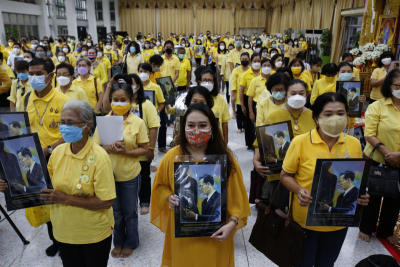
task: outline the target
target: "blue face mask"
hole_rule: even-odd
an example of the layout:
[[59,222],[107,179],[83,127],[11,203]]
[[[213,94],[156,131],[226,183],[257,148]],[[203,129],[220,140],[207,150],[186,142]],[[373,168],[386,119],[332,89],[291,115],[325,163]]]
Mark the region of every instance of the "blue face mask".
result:
[[80,47],[78,47],[77,50],[77,52],[81,52],[82,48]]
[[342,81],[348,81],[352,80],[353,76],[352,73],[340,73],[339,76],[339,80]]
[[242,41],[236,41],[235,44],[236,47],[240,47],[242,45]]
[[277,100],[283,100],[285,97],[286,93],[282,91],[276,91],[272,92],[272,97]]
[[132,45],[129,49],[130,53],[135,53],[136,52],[136,48],[133,46]]
[[75,143],[81,140],[83,136],[82,135],[82,128],[76,126],[66,125],[60,125],[59,128],[59,130],[63,138],[66,143]]
[[43,90],[47,85],[46,80],[45,82],[46,77],[45,75],[35,76],[33,76],[29,75],[29,82],[31,86],[35,91],[39,92]]
[[22,81],[26,81],[29,77],[27,73],[18,73],[17,75],[18,79]]
[[178,56],[180,60],[183,60],[185,56],[185,54],[179,54]]
[[47,52],[47,56],[50,57],[52,56],[52,53],[51,52]]

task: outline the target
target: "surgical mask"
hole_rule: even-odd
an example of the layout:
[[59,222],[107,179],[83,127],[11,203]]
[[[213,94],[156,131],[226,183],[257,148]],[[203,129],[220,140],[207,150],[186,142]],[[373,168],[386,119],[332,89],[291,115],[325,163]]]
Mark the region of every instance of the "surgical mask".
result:
[[20,49],[18,48],[13,48],[13,52],[16,56],[17,55],[20,53]]
[[112,46],[111,45],[107,45],[105,46],[106,50],[111,50],[112,48]]
[[161,43],[160,42],[156,42],[156,46],[160,46]]
[[283,63],[282,61],[277,61],[276,60],[275,65],[277,68],[281,68]]
[[91,43],[87,43],[87,46],[90,47],[93,45]]
[[130,54],[131,53],[135,53],[136,52],[136,48],[133,46],[132,45],[129,49]]
[[24,58],[25,61],[29,63],[30,62],[33,60],[30,58]]
[[47,85],[46,80],[45,82],[46,77],[45,75],[35,76],[33,76],[29,75],[29,82],[31,86],[35,91],[39,92],[43,90]]
[[139,72],[139,76],[141,80],[141,81],[145,82],[146,81],[149,79],[149,74],[145,72],[141,72],[140,74]]
[[201,82],[200,85],[204,87],[210,92],[213,90],[214,86],[215,85],[211,82]]
[[53,54],[49,51],[45,54],[49,57],[53,56],[51,55]]
[[267,52],[264,52],[260,55],[265,58],[269,55],[268,54]]
[[85,56],[87,56],[88,53],[85,49],[83,52],[82,50],[82,55]]
[[277,45],[275,44],[270,45],[274,48],[276,48]]
[[77,127],[78,126],[66,125],[60,125],[59,128],[59,130],[63,138],[66,143],[75,143],[81,140],[83,136],[82,135],[83,128]]
[[22,81],[26,81],[29,77],[27,73],[22,72],[17,74],[18,79]]
[[61,50],[65,53],[68,53],[69,51],[69,49],[68,48],[64,48]]
[[400,90],[392,90],[392,94],[395,98],[400,99]]
[[289,106],[295,109],[299,109],[303,107],[306,103],[306,98],[304,96],[296,94],[296,95],[291,96],[289,97],[287,102]]
[[242,66],[247,67],[249,63],[249,61],[247,60],[242,60],[241,63]]
[[352,80],[353,76],[352,77],[352,73],[339,73],[338,77],[339,79],[339,81],[348,81]]
[[333,83],[335,80],[335,76],[330,76],[332,77],[325,76],[325,80],[329,83]]
[[147,50],[150,46],[150,44],[145,44],[144,46]]
[[323,133],[327,135],[328,136],[335,138],[339,136],[347,126],[347,116],[341,115],[343,116],[337,115],[332,115],[332,116],[320,118],[318,120],[318,124]]
[[122,116],[126,114],[130,111],[131,107],[131,104],[128,102],[114,102],[114,100],[111,104],[112,110],[115,115]]
[[247,49],[251,48],[250,47],[250,45],[249,44],[245,44],[244,48],[245,47]]
[[78,67],[78,69],[77,69],[79,74],[82,75],[84,75],[88,73],[88,68],[84,67]]
[[236,41],[235,44],[236,47],[240,47],[242,45],[242,41]]
[[63,56],[58,56],[58,58],[57,58],[59,62],[64,62],[65,61],[65,57]]
[[254,62],[253,64],[252,62],[252,68],[255,70],[259,70],[261,66],[262,65],[258,62]]
[[271,67],[262,67],[261,72],[262,70],[262,73],[266,75],[271,73]]
[[65,86],[69,84],[70,80],[70,78],[68,77],[62,76],[58,76],[57,79],[58,83],[62,86]]
[[283,100],[285,97],[286,96],[286,92],[282,91],[273,91],[275,92],[271,92],[273,93],[271,94],[274,99],[279,100]]
[[199,146],[207,144],[209,140],[210,140],[212,136],[212,132],[211,128],[209,129],[200,130],[198,129],[186,129],[185,132],[186,139],[189,144],[193,145],[197,145]]
[[103,55],[103,53],[101,52],[97,52],[97,57],[101,58]]
[[390,65],[391,61],[391,58],[384,58],[381,60],[382,64],[386,65]]
[[35,50],[37,46],[36,44],[31,44],[31,50]]
[[41,51],[37,52],[36,52],[35,56],[38,58],[41,58],[45,56],[46,55],[45,52]]
[[219,45],[220,50],[225,50],[225,46],[221,45],[220,47]]
[[301,72],[302,68],[300,67],[292,67],[291,70],[294,75],[299,75]]
[[178,56],[180,60],[183,60],[185,56],[185,54],[179,54]]

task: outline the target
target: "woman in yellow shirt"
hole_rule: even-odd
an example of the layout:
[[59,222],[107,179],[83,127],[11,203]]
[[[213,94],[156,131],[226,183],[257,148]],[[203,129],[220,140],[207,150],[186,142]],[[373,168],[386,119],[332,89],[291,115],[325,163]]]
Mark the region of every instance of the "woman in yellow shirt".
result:
[[371,75],[371,85],[372,89],[370,93],[370,103],[371,103],[384,97],[381,93],[381,87],[383,84],[387,74],[393,67],[390,69],[391,64],[394,59],[394,56],[392,52],[386,52],[382,53],[379,59],[378,64],[378,68],[374,69],[374,70]]
[[[162,159],[155,177],[152,195],[150,221],[165,234],[163,255],[161,265],[167,267],[185,267],[190,262],[192,267],[201,267],[205,266],[214,267],[220,266],[229,267],[234,267],[234,233],[247,224],[247,218],[250,214],[247,194],[243,183],[243,179],[240,168],[232,153],[227,147],[220,133],[218,123],[213,113],[206,105],[199,103],[190,106],[183,117],[180,130],[180,142],[178,146],[170,150]],[[223,220],[227,223],[209,237],[179,238],[174,238],[174,208],[180,204],[174,194],[174,163],[176,156],[189,155],[197,160],[211,154],[226,155],[227,159],[228,180],[226,190],[226,204],[227,216]],[[197,214],[189,213],[195,219]],[[209,255],[206,257],[198,257],[198,255]]]
[[52,153],[48,163],[48,169],[54,189],[44,189],[40,199],[54,204],[50,206],[50,217],[53,228],[54,237],[57,241],[63,266],[107,266],[112,240],[112,229],[114,225],[113,211],[111,207],[116,196],[114,178],[111,161],[107,154],[91,137],[95,121],[95,115],[88,103],[78,100],[70,100],[64,106],[61,114],[60,131],[65,143],[56,147]]
[[306,70],[304,64],[301,59],[296,57],[290,62],[289,67],[290,68],[293,75],[294,79],[299,79],[303,81],[307,84],[307,90],[308,96],[311,92],[311,86],[310,84],[312,79],[305,70]]
[[29,64],[23,60],[15,62],[14,69],[17,74],[17,78],[12,81],[10,92],[10,96],[6,99],[10,101],[10,111],[13,112],[17,111],[18,112],[24,111],[24,106],[22,100],[27,93],[32,91],[32,88],[29,83],[29,77],[28,73],[29,69]]
[[316,81],[312,89],[310,100],[311,105],[313,105],[317,97],[325,93],[330,92],[336,92],[336,85],[338,69],[337,65],[334,63],[329,63],[325,65],[324,65],[322,69],[322,73],[324,76],[320,79]]
[[139,64],[144,63],[144,61],[143,57],[141,53],[140,46],[137,42],[133,41],[131,42],[130,42],[126,49],[128,53],[124,56],[123,62],[125,63],[127,70],[128,75],[133,73],[136,74],[138,73],[138,68]]
[[87,57],[91,63],[90,73],[99,80],[100,80],[102,85],[104,86],[108,81],[108,75],[106,67],[98,61],[97,60],[97,49],[93,48],[90,48],[88,51]]
[[69,45],[67,44],[63,44],[62,49],[62,50],[65,54],[67,63],[71,64],[74,68],[76,65],[76,59],[71,53],[71,49]]
[[155,54],[155,50],[150,46],[150,41],[146,40],[144,43],[144,48],[142,52],[142,57],[143,55],[144,62],[148,63],[151,56],[153,56]]
[[320,73],[323,61],[322,60],[320,57],[312,57],[310,61],[310,70],[306,70],[305,73],[311,78],[310,85],[312,89],[315,83],[315,82],[321,78],[321,73]]
[[[302,256],[298,266],[322,266],[333,267],[336,260],[339,254],[347,232],[347,227],[313,226],[305,226],[308,207],[312,200],[312,196],[310,195],[317,159],[321,158],[325,159],[330,158],[362,158],[361,146],[359,140],[343,133],[347,123],[347,113],[348,109],[346,97],[333,93],[326,93],[317,98],[313,107],[313,118],[317,126],[315,129],[299,136],[292,140],[283,163],[281,175],[281,182],[288,190],[294,194],[292,211],[294,221],[298,223],[305,231],[306,237],[303,245]],[[344,186],[351,185],[354,178],[354,173],[350,173],[349,176],[340,174],[341,179],[345,179]],[[362,195],[357,199],[357,203],[361,205],[368,205],[369,199],[369,195]],[[332,207],[326,204],[325,208],[328,213]]]
[[262,47],[260,51],[261,59],[267,58],[269,57],[268,48],[266,47]]
[[56,90],[61,92],[70,100],[81,100],[87,102],[88,102],[88,99],[85,90],[75,85],[73,85],[74,75],[74,67],[70,64],[64,62],[57,65],[56,69],[57,81],[57,85],[55,89]]
[[[396,69],[389,72],[381,88],[381,94],[385,97],[369,105],[365,115],[365,138],[367,144],[364,150],[364,154],[369,157],[371,165],[385,164],[398,169],[400,165],[400,144],[398,141],[400,137],[400,71]],[[363,211],[361,219],[359,237],[365,241],[370,241],[372,233],[376,232],[378,237],[387,239],[391,244],[398,245],[400,242],[393,232],[398,218],[400,203],[399,197],[395,198],[385,197],[378,196],[372,195],[370,205]],[[378,227],[376,227],[378,220],[379,217]]]
[[273,54],[275,55],[271,56],[271,65],[273,73],[272,74],[274,73],[280,68],[284,66],[283,62],[283,58],[281,54]]
[[146,126],[143,120],[131,112],[131,108],[134,97],[132,82],[128,76],[124,75],[117,75],[113,81],[111,92],[111,104],[112,112],[108,115],[113,116],[123,116],[124,121],[123,140],[121,140],[109,145],[102,145],[110,156],[116,183],[116,189],[117,197],[113,205],[115,222],[114,233],[114,248],[110,254],[116,258],[125,258],[130,256],[135,248],[139,245],[138,222],[137,206],[138,198],[140,175],[141,168],[139,161],[139,157],[147,154],[148,150],[147,145],[149,141]]

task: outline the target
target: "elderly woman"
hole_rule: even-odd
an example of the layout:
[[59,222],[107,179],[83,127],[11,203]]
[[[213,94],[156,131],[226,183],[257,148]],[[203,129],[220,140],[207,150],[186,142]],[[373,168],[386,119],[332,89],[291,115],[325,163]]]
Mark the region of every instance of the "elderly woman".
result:
[[112,231],[114,224],[113,212],[111,207],[116,196],[114,178],[110,159],[106,151],[94,142],[91,136],[93,132],[95,121],[94,112],[88,103],[80,100],[71,100],[64,105],[59,128],[62,136],[66,143],[59,145],[53,152],[47,165],[54,189],[44,189],[40,199],[53,203],[50,218],[53,225],[54,237],[59,242],[60,255],[64,266],[102,266],[106,267],[111,247]]

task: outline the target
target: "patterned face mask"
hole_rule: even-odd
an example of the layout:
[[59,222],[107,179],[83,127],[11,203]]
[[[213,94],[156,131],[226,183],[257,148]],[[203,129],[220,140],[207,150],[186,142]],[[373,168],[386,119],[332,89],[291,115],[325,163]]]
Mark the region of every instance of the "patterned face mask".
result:
[[196,145],[200,146],[208,143],[212,136],[212,132],[211,128],[209,129],[200,129],[202,130],[196,129],[186,129],[185,132],[186,139],[188,143],[192,145]]

